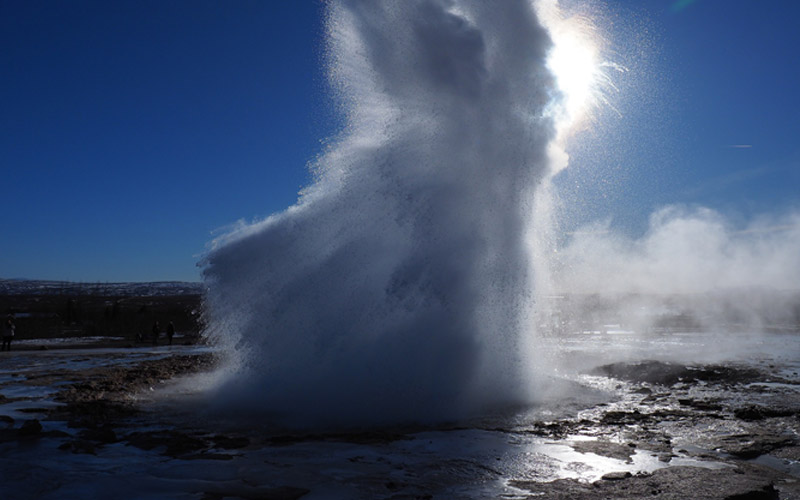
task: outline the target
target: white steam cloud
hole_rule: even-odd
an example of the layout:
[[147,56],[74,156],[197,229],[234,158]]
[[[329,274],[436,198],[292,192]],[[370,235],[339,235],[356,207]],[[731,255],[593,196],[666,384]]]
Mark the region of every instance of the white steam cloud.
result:
[[754,220],[743,228],[737,228],[721,214],[708,208],[691,208],[672,206],[660,210],[651,215],[648,231],[641,238],[632,238],[611,230],[608,222],[595,224],[576,231],[561,253],[560,291],[576,293],[637,293],[656,294],[701,293],[725,289],[748,288],[766,288],[776,290],[794,290],[800,288],[800,215],[796,214]]
[[800,214],[793,213],[777,217],[761,217],[740,228],[719,213],[710,209],[672,206],[658,211],[651,216],[649,228],[642,237],[633,238],[611,230],[609,223],[596,223],[575,232],[558,257],[559,264],[555,288],[568,298],[558,305],[558,319],[556,327],[565,331],[603,330],[604,325],[645,334],[652,331],[713,332],[721,333],[796,332],[800,326]]

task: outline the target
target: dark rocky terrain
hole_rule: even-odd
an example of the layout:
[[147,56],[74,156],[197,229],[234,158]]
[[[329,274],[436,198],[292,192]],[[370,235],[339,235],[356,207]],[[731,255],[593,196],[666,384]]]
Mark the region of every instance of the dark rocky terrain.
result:
[[[513,438],[517,436],[565,444],[587,456],[611,457],[631,464],[638,453],[650,456],[664,467],[647,472],[609,471],[596,481],[574,479],[534,480],[513,476],[497,466],[465,459],[456,463],[442,458],[405,466],[401,476],[391,469],[372,471],[373,483],[385,474],[384,482],[370,485],[370,498],[448,498],[447,485],[455,481],[502,482],[508,491],[503,498],[551,498],[558,499],[633,498],[754,500],[800,498],[800,401],[797,396],[798,380],[791,372],[788,378],[753,366],[717,365],[690,366],[656,361],[606,364],[593,370],[590,376],[618,381],[622,397],[615,402],[596,405],[567,418],[510,424],[499,421],[498,427],[465,426]],[[465,429],[462,424],[435,427],[336,432],[227,431],[195,422],[191,426],[166,414],[156,415],[140,406],[148,401],[150,390],[177,376],[211,369],[215,362],[212,354],[179,354],[132,364],[103,366],[70,373],[53,370],[26,379],[25,384],[48,386],[59,380],[68,380],[52,398],[63,405],[29,411],[39,418],[19,419],[1,416],[0,445],[54,439],[61,453],[101,455],[105,446],[119,444],[157,454],[174,461],[229,461],[269,449],[279,453],[294,446],[317,446],[328,442],[379,448],[419,440],[425,432],[450,433]],[[283,499],[304,497],[315,485],[298,482],[275,487],[226,490],[223,484],[208,488],[198,499],[237,498]],[[45,431],[41,424],[52,420],[67,422],[68,431]],[[368,460],[355,456],[348,465],[367,468]],[[279,467],[294,467],[290,460]],[[687,460],[694,461],[692,466],[682,465]]]
[[[292,499],[343,490],[343,498],[381,498],[632,499],[636,498],[745,500],[800,499],[800,377],[791,354],[780,363],[760,356],[747,361],[691,363],[644,360],[587,365],[574,381],[615,395],[554,417],[508,415],[465,422],[399,428],[293,431],[263,425],[254,427],[219,426],[219,422],[156,403],[156,395],[179,377],[212,370],[219,360],[212,350],[197,345],[201,324],[201,290],[177,284],[152,286],[14,285],[2,281],[0,311],[16,314],[19,335],[11,353],[0,353],[0,463],[10,479],[0,484],[1,498],[58,498],[71,481],[92,481],[94,467],[113,472],[119,459],[133,465],[141,452],[170,470],[183,470],[180,464],[197,464],[194,480],[169,484],[150,477],[149,483],[178,488],[163,498],[232,499]],[[153,347],[148,334],[155,321],[173,321],[181,335],[178,347]],[[56,463],[68,457],[93,459],[68,472],[56,467],[40,471],[40,450],[49,450]],[[54,350],[71,344],[46,344],[49,338],[95,339],[75,356],[50,356]],[[572,450],[573,456],[556,460],[545,451],[530,454],[523,449],[546,450],[556,446]],[[228,471],[228,480],[196,481],[216,469]],[[579,347],[591,357],[596,346],[578,335]],[[788,330],[774,337],[779,345],[797,341]],[[677,328],[686,316],[679,312],[669,317],[667,328]],[[585,307],[586,298],[571,298],[571,303]]]

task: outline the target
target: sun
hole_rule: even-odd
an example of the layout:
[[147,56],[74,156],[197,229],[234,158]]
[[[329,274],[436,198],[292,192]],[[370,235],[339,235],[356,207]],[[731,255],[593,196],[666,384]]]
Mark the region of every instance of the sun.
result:
[[578,125],[589,117],[596,104],[596,96],[601,74],[599,52],[591,36],[590,25],[579,18],[572,18],[559,22],[552,34],[554,46],[548,59],[548,66],[555,77],[557,86],[562,95],[561,105],[562,113],[559,119],[565,121],[570,127]]
[[602,53],[603,41],[590,17],[579,14],[569,15],[562,10],[555,1],[544,1],[539,4],[539,13],[548,31],[553,42],[547,61],[547,66],[553,75],[559,95],[555,100],[552,110],[560,136],[565,136],[584,127],[592,121],[594,111],[602,100],[603,87],[606,83]]

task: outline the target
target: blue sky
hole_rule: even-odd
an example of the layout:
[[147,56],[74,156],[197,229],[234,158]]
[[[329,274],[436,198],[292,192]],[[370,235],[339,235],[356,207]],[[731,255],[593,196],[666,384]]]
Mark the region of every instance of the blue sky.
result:
[[[322,5],[316,1],[164,2],[160,1],[72,2],[14,0],[0,3],[0,89],[4,105],[1,115],[0,277],[106,281],[199,280],[196,263],[215,230],[240,219],[252,220],[283,209],[295,201],[299,188],[310,180],[305,167],[321,150],[321,143],[337,131],[336,115],[328,98],[323,67]],[[601,112],[601,125],[572,150],[572,164],[559,181],[572,212],[571,225],[602,217],[632,231],[642,231],[650,211],[670,203],[698,204],[717,209],[736,220],[797,209],[800,180],[800,68],[798,61],[800,4],[794,2],[619,0],[605,3],[603,18],[614,25],[607,36],[617,44],[614,59],[632,69],[619,80],[620,93],[614,98],[621,113]]]
[[586,133],[573,152],[570,167],[561,180],[568,205],[577,206],[576,225],[590,219],[611,218],[613,223],[635,232],[645,230],[648,215],[659,207],[671,204],[701,205],[720,211],[735,224],[763,214],[784,213],[798,208],[800,189],[800,95],[800,65],[796,64],[800,33],[795,27],[800,14],[800,3],[772,1],[765,2],[708,0],[680,1],[627,1],[607,2],[606,24],[616,25],[608,33],[618,52],[613,58],[632,69],[628,73],[614,77],[621,91],[611,97],[622,113],[604,112],[596,130]]

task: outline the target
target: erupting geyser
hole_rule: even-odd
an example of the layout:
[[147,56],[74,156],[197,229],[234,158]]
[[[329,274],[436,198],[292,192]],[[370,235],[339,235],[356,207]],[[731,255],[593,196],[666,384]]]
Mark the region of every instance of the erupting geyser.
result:
[[554,145],[565,113],[556,112],[563,93],[548,62],[553,42],[539,15],[554,8],[522,0],[501,2],[436,0],[393,1],[343,0],[327,7],[329,77],[348,120],[346,128],[314,166],[316,178],[295,205],[258,223],[242,227],[215,241],[204,262],[209,323],[207,334],[230,351],[236,368],[223,379],[215,401],[230,414],[268,415],[295,425],[360,425],[456,418],[499,406],[532,400],[531,366],[538,363],[532,344],[537,265],[533,256],[539,228],[535,227],[536,190],[552,170]]

